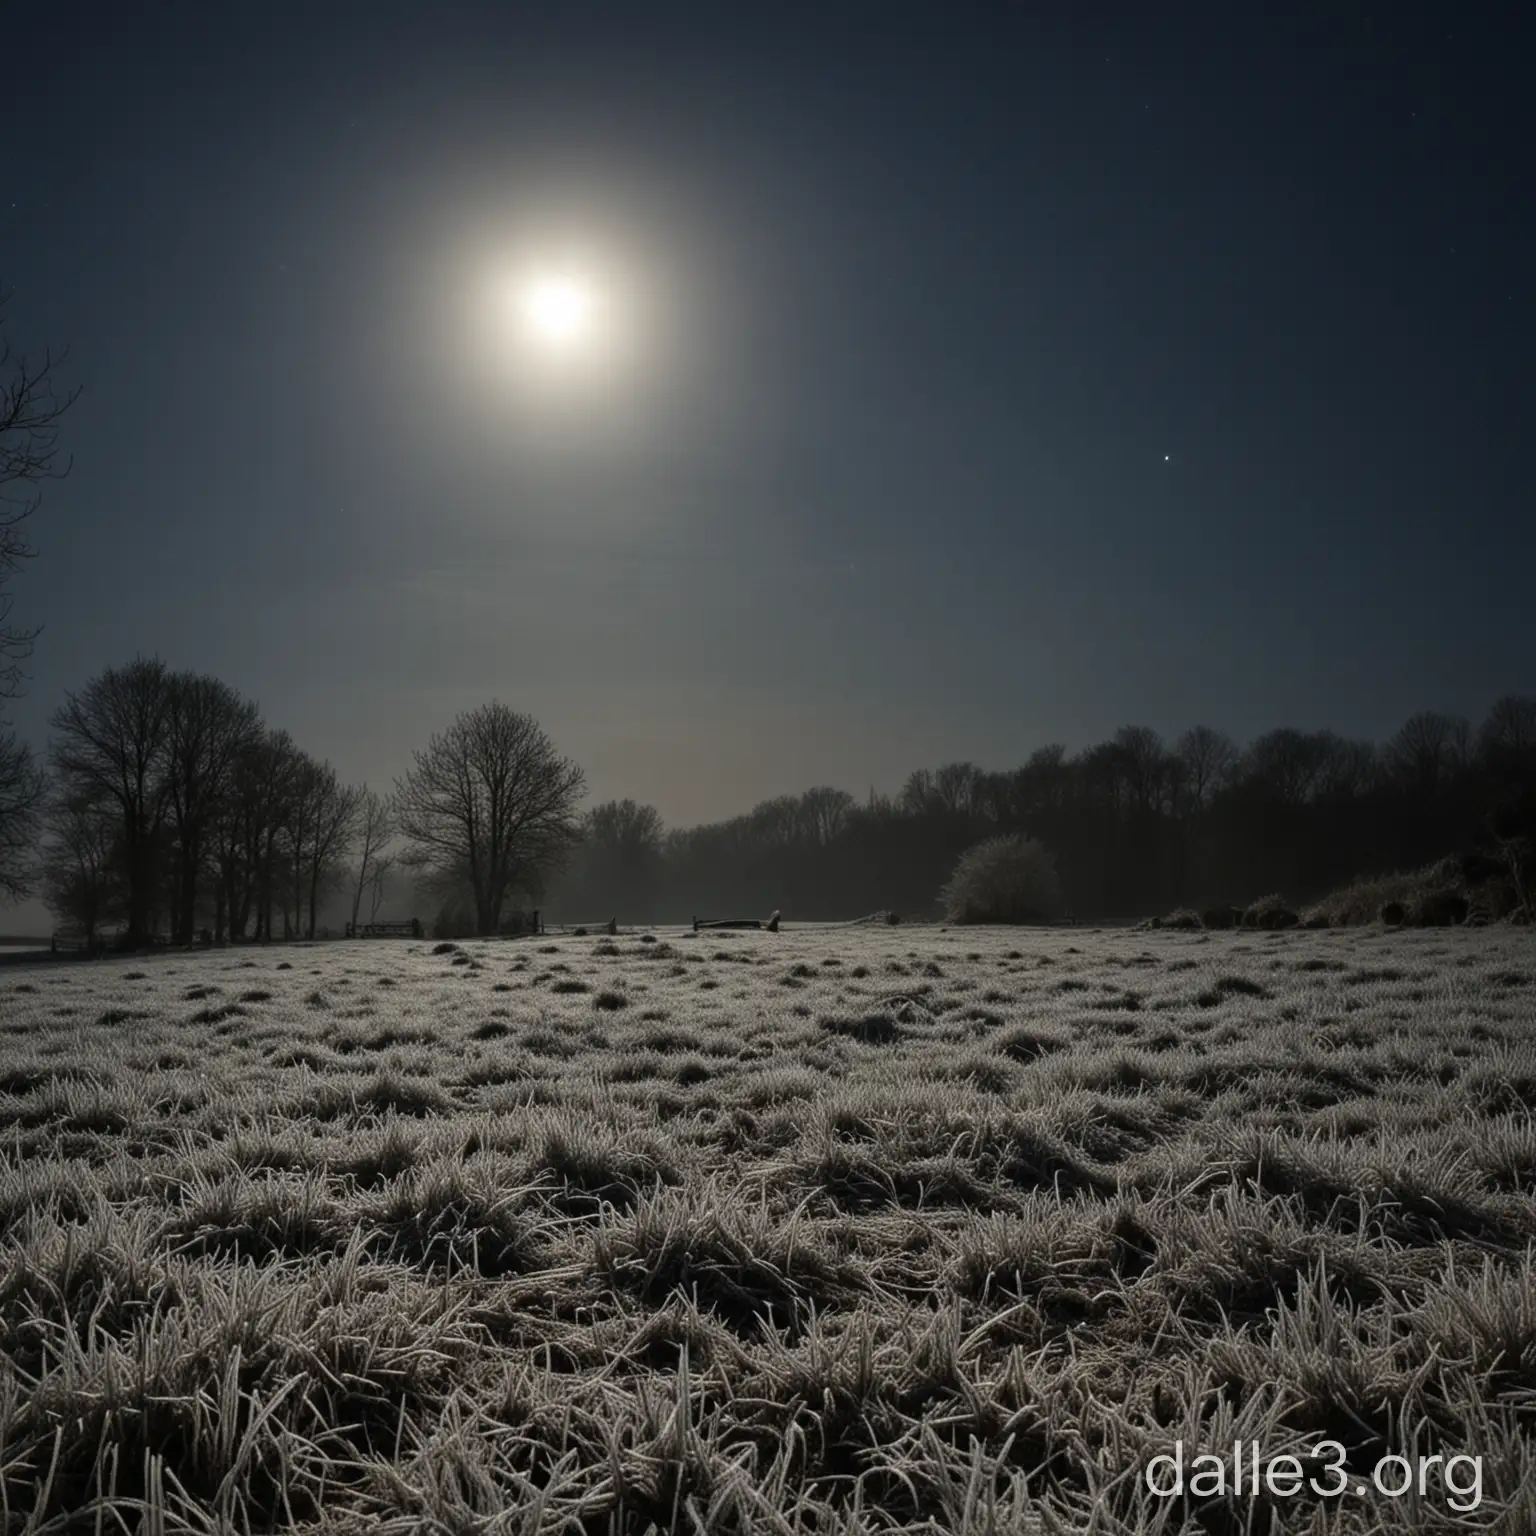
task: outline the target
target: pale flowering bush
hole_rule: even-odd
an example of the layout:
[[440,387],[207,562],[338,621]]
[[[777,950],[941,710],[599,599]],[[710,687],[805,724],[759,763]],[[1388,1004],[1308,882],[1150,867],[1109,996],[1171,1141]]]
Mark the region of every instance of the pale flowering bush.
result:
[[946,921],[954,923],[1045,923],[1057,920],[1064,910],[1064,895],[1052,855],[1041,843],[1023,835],[994,836],[964,852],[942,894]]

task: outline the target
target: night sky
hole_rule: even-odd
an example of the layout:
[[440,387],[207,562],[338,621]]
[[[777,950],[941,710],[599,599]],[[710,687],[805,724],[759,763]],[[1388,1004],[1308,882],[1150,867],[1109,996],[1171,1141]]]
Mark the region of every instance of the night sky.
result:
[[[34,520],[39,557],[16,582],[17,620],[45,624],[15,720],[40,748],[62,694],[141,651],[224,677],[346,777],[385,788],[431,731],[493,696],[536,716],[604,798],[632,795],[686,825],[817,783],[895,790],[910,769],[957,759],[1010,768],[1047,741],[1081,748],[1132,722],[1173,734],[1202,721],[1245,739],[1281,723],[1380,739],[1424,707],[1480,717],[1498,694],[1536,691],[1532,482],[1536,111],[1519,9],[1450,5],[538,7],[369,3],[8,8],[0,38],[0,261],[13,345],[71,347],[63,377],[83,387],[61,441],[75,463]],[[538,357],[512,319],[509,288],[533,261],[578,261],[605,298],[587,357]]]

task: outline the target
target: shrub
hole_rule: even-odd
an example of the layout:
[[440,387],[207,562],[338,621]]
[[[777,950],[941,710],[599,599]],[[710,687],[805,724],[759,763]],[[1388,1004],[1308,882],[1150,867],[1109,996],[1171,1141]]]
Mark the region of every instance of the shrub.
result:
[[1206,925],[1199,912],[1189,908],[1180,908],[1161,919],[1161,927],[1184,931],[1203,929]]
[[1436,926],[1465,923],[1480,924],[1500,919],[1519,903],[1516,887],[1503,861],[1485,854],[1473,852],[1444,858],[1419,870],[1359,879],[1325,896],[1307,911],[1307,920],[1322,919],[1334,927],[1364,925],[1378,920],[1389,926]]
[[1296,926],[1299,921],[1298,915],[1279,894],[1271,894],[1252,903],[1242,914],[1242,927],[1277,930]]
[[1052,856],[1038,841],[1018,835],[993,837],[967,850],[958,861],[954,873],[942,892],[945,920],[954,923],[1044,923],[1058,918],[1064,909],[1064,897]]

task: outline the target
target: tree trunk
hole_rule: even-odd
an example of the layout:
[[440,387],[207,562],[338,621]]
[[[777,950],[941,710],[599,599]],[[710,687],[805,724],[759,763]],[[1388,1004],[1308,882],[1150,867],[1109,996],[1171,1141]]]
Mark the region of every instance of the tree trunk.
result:
[[148,875],[145,841],[135,828],[128,832],[127,860],[129,879],[129,891],[127,937],[130,943],[136,943],[146,937],[148,922]]
[[258,876],[256,936],[258,941],[271,942],[272,935],[276,880],[274,867],[275,853],[275,833],[269,833],[265,839]]
[[238,867],[232,872],[231,905],[231,938],[246,938],[253,918],[256,889],[256,871],[252,865]]
[[498,930],[500,915],[505,899],[506,882],[488,874],[482,889],[477,891],[477,924],[480,936],[494,936]]
[[178,942],[190,943],[194,934],[196,918],[196,901],[200,860],[200,850],[197,839],[193,838],[183,847],[180,892],[175,927],[175,937]]

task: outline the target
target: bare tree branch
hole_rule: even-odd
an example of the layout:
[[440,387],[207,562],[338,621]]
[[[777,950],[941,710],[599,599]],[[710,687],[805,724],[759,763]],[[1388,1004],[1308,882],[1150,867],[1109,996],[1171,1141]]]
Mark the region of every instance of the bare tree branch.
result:
[[[20,664],[30,656],[39,628],[19,628],[10,623],[13,600],[7,589],[11,577],[35,554],[21,526],[40,504],[38,493],[17,496],[11,487],[31,487],[46,478],[63,478],[70,465],[56,466],[59,421],[78,396],[78,390],[61,394],[54,379],[55,358],[46,352],[40,364],[14,352],[0,327],[0,698],[15,697],[24,679]],[[0,326],[8,296],[0,293]]]

